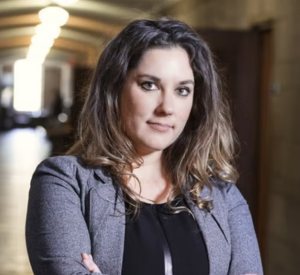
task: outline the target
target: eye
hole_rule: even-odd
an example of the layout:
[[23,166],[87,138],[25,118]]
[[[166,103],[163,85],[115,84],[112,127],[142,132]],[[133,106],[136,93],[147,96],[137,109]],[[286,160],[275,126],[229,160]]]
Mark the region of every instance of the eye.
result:
[[157,89],[157,85],[153,82],[146,81],[148,82],[143,82],[141,85],[143,89],[144,87],[144,89],[149,91]]
[[178,94],[181,96],[188,96],[190,93],[190,89],[187,87],[182,87],[178,88]]

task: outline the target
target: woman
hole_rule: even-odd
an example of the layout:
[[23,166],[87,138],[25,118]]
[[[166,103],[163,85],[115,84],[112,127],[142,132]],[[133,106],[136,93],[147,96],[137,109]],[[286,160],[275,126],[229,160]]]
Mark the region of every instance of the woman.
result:
[[149,20],[140,20],[132,22],[114,39],[107,45],[100,58],[82,111],[79,126],[79,139],[67,156],[51,158],[41,163],[32,177],[26,228],[27,247],[34,274],[88,274],[101,273],[110,275],[185,274],[235,275],[250,274],[263,274],[258,246],[248,205],[234,184],[237,178],[237,173],[233,164],[234,137],[228,107],[220,88],[220,84],[209,49],[203,40],[187,25],[175,20],[162,19],[157,21]]

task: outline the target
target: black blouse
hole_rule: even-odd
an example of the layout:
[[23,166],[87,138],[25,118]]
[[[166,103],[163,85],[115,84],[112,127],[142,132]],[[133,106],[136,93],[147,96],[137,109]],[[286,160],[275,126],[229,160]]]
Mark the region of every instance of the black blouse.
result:
[[[209,275],[209,265],[206,247],[202,234],[197,223],[190,214],[186,211],[175,214],[171,214],[166,203],[160,204],[153,204],[143,203],[139,216],[133,222],[131,216],[127,215],[126,229],[125,234],[125,242],[122,271],[122,275]],[[177,199],[172,202],[172,205],[189,207],[184,199]]]

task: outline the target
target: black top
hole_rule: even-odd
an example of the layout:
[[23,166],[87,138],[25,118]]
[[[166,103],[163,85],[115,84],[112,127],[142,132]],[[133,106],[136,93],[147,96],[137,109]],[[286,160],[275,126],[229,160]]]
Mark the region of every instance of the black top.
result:
[[[175,214],[171,214],[166,203],[160,204],[153,204],[143,203],[139,217],[133,221],[131,216],[127,215],[126,229],[125,234],[125,244],[123,260],[122,275],[209,275],[209,265],[207,252],[203,237],[197,223],[190,214],[186,211]],[[189,207],[184,199],[177,199],[172,202],[172,205]]]

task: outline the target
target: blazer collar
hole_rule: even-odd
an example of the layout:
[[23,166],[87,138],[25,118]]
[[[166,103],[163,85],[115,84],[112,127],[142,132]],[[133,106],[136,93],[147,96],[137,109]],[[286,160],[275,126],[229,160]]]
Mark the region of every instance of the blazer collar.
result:
[[216,218],[213,212],[205,210],[199,209],[192,201],[188,201],[189,206],[192,212],[193,213],[201,231],[206,245],[208,255],[210,272],[208,273],[211,275],[223,274],[227,274],[229,266],[230,256],[230,246],[224,234],[224,231],[221,225]]
[[126,220],[124,215],[125,209],[124,202],[119,198],[115,199],[116,193],[115,189],[111,181],[105,183],[101,182],[90,190],[90,229],[92,253],[94,260],[98,265],[103,274],[110,274],[121,275],[122,271],[122,265],[124,249],[125,229],[125,224]]
[[[122,269],[122,264],[124,248],[125,228],[125,216],[119,213],[124,213],[125,209],[124,203],[120,197],[116,199],[116,192],[111,179],[108,175],[104,175],[100,169],[95,171],[102,183],[97,186],[94,195],[98,197],[93,202],[99,211],[99,216],[106,212],[107,219],[99,225],[99,235],[105,236],[96,241],[100,250],[95,251],[96,262],[100,262],[100,270],[106,274],[112,274],[121,275]],[[199,226],[206,244],[209,259],[210,275],[221,274],[227,274],[231,255],[230,254],[231,247],[230,246],[228,233],[223,223],[223,219],[218,219],[218,212],[203,210],[194,205],[192,201],[188,200],[189,206]],[[200,194],[202,198],[206,198],[209,194],[209,189],[205,186]],[[213,195],[208,199],[213,200]],[[97,239],[96,234],[93,238]]]

